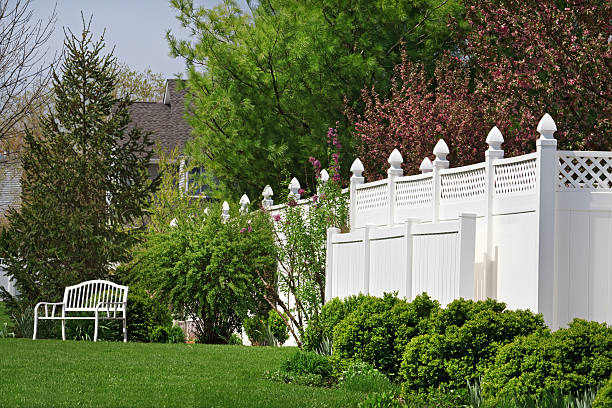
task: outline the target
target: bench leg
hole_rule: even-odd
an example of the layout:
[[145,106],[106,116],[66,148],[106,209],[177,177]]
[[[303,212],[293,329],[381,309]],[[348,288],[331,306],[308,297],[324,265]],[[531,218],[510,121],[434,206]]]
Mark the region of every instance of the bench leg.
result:
[[126,318],[124,318],[123,321],[123,332],[124,342],[127,342],[127,331],[126,322]]
[[93,341],[95,342],[97,341],[98,333],[98,325],[99,323],[97,314],[96,312],[95,324],[94,337]]
[[62,340],[64,341],[66,340],[65,327],[65,319],[62,319]]
[[37,322],[38,320],[37,315],[37,311],[35,311],[34,318],[33,338],[33,340],[36,340],[37,328]]

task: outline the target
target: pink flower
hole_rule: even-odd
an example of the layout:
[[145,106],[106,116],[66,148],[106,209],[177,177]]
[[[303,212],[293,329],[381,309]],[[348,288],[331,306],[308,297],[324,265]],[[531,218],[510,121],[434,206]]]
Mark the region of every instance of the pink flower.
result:
[[289,207],[293,207],[297,206],[297,201],[292,198],[290,199],[289,200],[287,204]]
[[249,224],[248,228],[248,232],[252,232],[253,230],[253,229]]
[[313,197],[312,195],[312,199],[311,197],[313,203],[316,203],[318,199],[318,197],[319,196],[315,195]]
[[303,189],[299,189],[298,192],[298,194],[303,195],[306,191]]
[[246,228],[242,228],[240,231],[240,233],[245,233],[246,232]]
[[275,214],[273,218],[275,222],[279,222],[281,218],[282,217],[278,214]]

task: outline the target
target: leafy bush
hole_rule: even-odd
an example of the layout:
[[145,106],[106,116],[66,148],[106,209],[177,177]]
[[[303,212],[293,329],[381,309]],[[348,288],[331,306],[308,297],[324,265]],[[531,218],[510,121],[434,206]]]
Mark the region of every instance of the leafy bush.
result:
[[493,362],[499,347],[512,341],[515,337],[529,334],[545,327],[542,316],[528,311],[513,311],[505,310],[505,304],[493,300],[477,301],[460,299],[452,302],[444,309],[440,309],[430,319],[430,331],[412,339],[405,349],[401,366],[401,375],[404,380],[403,389],[404,395],[414,392],[431,392],[441,386],[449,390],[464,388],[483,375],[485,371]]
[[242,339],[239,335],[234,333],[235,334],[232,334],[228,340],[228,345],[243,345]]
[[607,383],[601,388],[597,394],[595,399],[592,405],[592,408],[608,408],[612,407],[612,375]]
[[302,338],[303,346],[306,351],[319,351],[326,343],[333,340],[333,332],[336,325],[361,304],[366,299],[370,298],[370,296],[360,294],[347,297],[343,300],[335,297],[323,305],[319,314],[314,316],[308,323]]
[[369,363],[392,378],[397,375],[400,365],[402,355],[409,341],[414,337],[427,331],[429,318],[431,314],[439,309],[439,305],[437,301],[431,299],[425,294],[417,296],[411,303],[398,299],[396,295],[386,294],[381,298],[369,297],[361,301],[357,308],[338,324],[334,330],[334,355],[339,358],[351,361],[364,361]]
[[193,318],[197,337],[204,343],[226,343],[231,334],[241,329],[243,320],[249,312],[256,315],[266,312],[269,308],[263,297],[265,290],[260,278],[264,276],[267,281],[275,281],[276,263],[273,231],[269,214],[259,211],[241,215],[237,213],[238,205],[227,222],[223,222],[219,206],[210,205],[207,214],[196,204],[185,214],[177,214],[176,226],[165,231],[150,233],[142,247],[136,252],[131,271],[131,279],[141,282],[148,290],[161,296],[178,311]]
[[269,328],[279,345],[281,345],[286,342],[289,337],[288,330],[287,326],[284,321],[275,310],[270,310],[268,316],[267,323]]
[[153,330],[150,335],[150,341],[157,343],[185,343],[185,335],[181,327],[177,326],[159,326]]
[[296,351],[282,366],[282,370],[290,373],[301,374],[314,374],[319,375],[324,378],[331,378],[333,373],[333,368],[329,358],[312,352]]
[[349,368],[341,375],[339,382],[340,387],[356,392],[370,393],[373,392],[389,392],[396,396],[399,390],[397,386],[389,380],[386,376],[369,364],[364,362],[355,362],[349,366]]
[[[158,298],[151,297],[142,290],[131,288],[128,292],[127,315],[127,324],[128,340],[131,341],[145,342],[149,341],[151,332],[158,326],[169,326],[172,320],[168,306]],[[122,339],[122,321],[118,320],[109,322],[110,330],[114,335],[116,340]]]
[[369,394],[366,400],[358,404],[358,408],[401,408],[403,405],[399,402],[394,394],[390,392],[384,392],[380,393],[375,393]]
[[497,400],[506,396],[522,398],[529,395],[538,395],[544,392],[560,389],[566,394],[571,393],[575,395],[589,388],[594,388],[609,378],[612,373],[612,329],[601,323],[589,322],[576,318],[568,327],[552,333],[546,330],[541,330],[525,337],[520,337],[500,349],[494,363],[485,373],[482,383],[484,396],[488,400]]
[[266,325],[262,317],[255,315],[247,318],[243,320],[243,327],[246,334],[251,344],[255,346],[260,345]]

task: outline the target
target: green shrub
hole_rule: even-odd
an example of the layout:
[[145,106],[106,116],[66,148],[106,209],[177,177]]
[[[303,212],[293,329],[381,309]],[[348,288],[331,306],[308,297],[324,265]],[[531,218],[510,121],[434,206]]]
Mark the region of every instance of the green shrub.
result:
[[[145,342],[149,341],[150,335],[156,326],[169,326],[172,320],[168,306],[163,302],[156,298],[150,296],[144,291],[135,288],[128,291],[127,315],[127,323],[128,341],[134,341]],[[118,340],[122,339],[122,320],[108,322],[110,334],[114,336],[113,340]]]
[[414,337],[427,331],[430,314],[440,308],[437,301],[431,299],[425,294],[417,296],[411,303],[398,299],[396,295],[386,294],[381,298],[368,297],[361,302],[358,307],[337,325],[334,330],[334,355],[342,359],[352,361],[366,361],[393,379],[397,375],[400,365],[402,355],[409,341]]
[[243,327],[246,334],[251,344],[255,346],[260,345],[261,340],[265,329],[265,325],[264,319],[260,316],[254,315],[256,316],[249,317],[243,320]]
[[234,334],[231,335],[228,340],[228,345],[243,345],[242,339],[239,335],[234,333]]
[[612,408],[612,375],[606,384],[601,388],[597,394],[595,399],[592,405],[592,408]]
[[306,351],[319,351],[327,346],[333,339],[333,332],[336,325],[361,304],[366,299],[372,297],[360,294],[358,295],[350,296],[342,300],[338,298],[333,298],[323,305],[320,314],[316,315],[309,321],[302,338],[303,346]]
[[486,399],[495,401],[508,396],[522,398],[529,395],[537,395],[559,389],[565,394],[571,393],[576,395],[590,388],[596,387],[609,378],[612,373],[612,329],[603,324],[576,319],[565,329],[561,329],[553,333],[542,330],[525,337],[520,337],[500,349],[493,365],[486,370],[482,383],[483,393]]
[[333,375],[333,367],[328,357],[311,352],[297,351],[282,365],[282,370],[286,372],[298,374],[312,374],[319,375],[324,378],[331,378]]
[[150,334],[150,341],[154,343],[168,343],[169,335],[169,328],[165,326],[157,326]]
[[493,300],[477,301],[460,299],[452,302],[444,309],[440,309],[430,319],[430,331],[412,339],[405,349],[401,367],[401,375],[404,380],[402,393],[406,395],[412,393],[429,393],[441,387],[448,390],[463,389],[483,375],[485,371],[493,362],[499,347],[512,341],[515,337],[529,334],[545,327],[542,316],[528,311],[513,311],[505,310],[505,304]]
[[355,362],[341,375],[339,382],[339,387],[344,388],[351,391],[367,393],[376,392],[389,392],[397,396],[399,390],[397,385],[391,382],[386,376],[369,364],[364,362]]
[[267,324],[274,337],[278,343],[279,346],[286,342],[289,337],[288,329],[283,319],[275,310],[270,310],[268,316]]
[[384,392],[380,393],[375,393],[369,394],[365,401],[359,403],[358,408],[401,408],[403,405],[397,400],[396,395],[390,392]]
[[185,343],[186,339],[185,333],[184,332],[181,327],[177,326],[173,326],[168,328],[168,343]]

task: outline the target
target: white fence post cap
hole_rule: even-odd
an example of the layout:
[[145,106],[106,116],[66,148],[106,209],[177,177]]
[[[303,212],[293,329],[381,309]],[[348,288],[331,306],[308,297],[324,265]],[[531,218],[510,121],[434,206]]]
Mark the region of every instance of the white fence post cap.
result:
[[322,169],[320,173],[320,180],[324,183],[326,183],[329,179],[329,174],[326,169]]
[[392,169],[400,169],[403,161],[403,159],[398,149],[394,149],[390,155],[388,159],[388,163],[390,164]]
[[489,149],[492,150],[501,150],[501,144],[505,141],[501,132],[497,127],[498,126],[494,126],[490,131],[486,139],[486,143],[489,145]]
[[434,148],[433,152],[437,159],[442,160],[446,160],[446,155],[450,154],[449,153],[449,149],[448,146],[444,140],[440,139],[436,144]]
[[177,224],[177,219],[175,218],[173,218],[170,222],[169,224],[171,228],[177,227],[178,223]]
[[541,119],[538,124],[537,128],[537,132],[541,134],[541,138],[546,139],[554,139],[553,135],[557,130],[556,124],[550,115],[547,112]]
[[428,173],[433,171],[433,165],[429,157],[425,157],[421,163],[419,169],[422,173]]
[[229,205],[227,201],[224,201],[222,205],[222,210],[225,211],[229,211]]
[[246,194],[243,194],[243,195],[240,200],[239,203],[241,205],[240,212],[244,214],[244,213],[248,212],[248,205],[250,204],[250,200]]
[[352,164],[349,170],[353,173],[353,177],[362,177],[362,174],[364,170],[364,167],[362,163],[359,158],[356,158]]
[[290,181],[289,188],[290,189],[299,189],[301,187],[299,181],[295,177]]
[[273,196],[273,191],[272,189],[268,184],[264,189],[262,193],[262,195],[265,199],[269,199],[269,197]]

